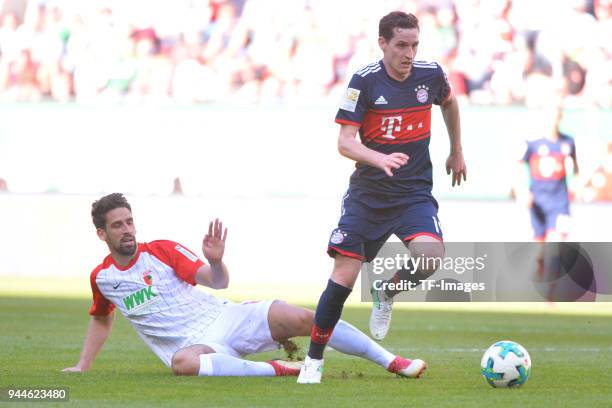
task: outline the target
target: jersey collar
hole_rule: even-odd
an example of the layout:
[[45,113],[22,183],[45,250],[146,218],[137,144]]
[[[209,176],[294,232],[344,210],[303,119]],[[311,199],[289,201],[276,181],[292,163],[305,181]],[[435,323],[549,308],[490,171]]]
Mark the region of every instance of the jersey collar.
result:
[[382,67],[382,70],[387,78],[394,83],[399,85],[407,83],[408,81],[412,76],[414,72],[414,64],[411,68],[411,71],[409,75],[403,81],[399,81],[390,76],[383,61],[383,59],[381,59],[379,63]]

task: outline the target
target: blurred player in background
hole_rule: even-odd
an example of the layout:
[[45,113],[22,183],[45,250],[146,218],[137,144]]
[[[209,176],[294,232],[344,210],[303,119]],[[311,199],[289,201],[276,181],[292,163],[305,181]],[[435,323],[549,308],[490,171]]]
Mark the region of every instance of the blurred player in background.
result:
[[[101,198],[92,205],[92,217],[99,238],[107,244],[111,254],[91,273],[93,304],[89,312],[92,317],[78,364],[63,371],[76,372],[88,370],[110,334],[116,307],[128,319],[140,337],[175,375],[224,376],[279,376],[298,375],[300,363],[277,360],[259,362],[240,359],[244,355],[275,349],[292,337],[309,335],[313,321],[313,312],[278,301],[255,301],[238,304],[217,298],[193,287],[198,284],[215,289],[227,288],[229,280],[228,270],[222,261],[227,233],[219,221],[211,222],[203,241],[202,250],[209,264],[205,264],[193,253],[175,242],[163,240],[137,244],[131,207],[123,195],[116,193]],[[329,343],[338,351],[367,359],[396,374],[407,377],[418,377],[422,372],[415,369],[421,360],[410,361],[387,351],[351,325],[341,321]]]
[[[526,147],[519,165],[528,168],[527,172],[522,168],[518,170],[519,182],[515,190],[517,199],[529,207],[534,240],[541,243],[536,259],[535,282],[548,282],[546,293],[547,301],[555,301],[556,282],[561,276],[561,260],[559,242],[566,240],[570,230],[570,219],[568,178],[577,175],[579,170],[574,139],[561,132],[559,126],[562,115],[562,99],[560,95],[556,95],[543,104],[538,112],[539,122],[534,128],[542,137],[527,142]],[[520,178],[528,172],[528,183]]]
[[[324,349],[341,315],[344,303],[351,292],[363,262],[372,260],[380,248],[391,235],[396,235],[408,246],[413,256],[435,257],[443,255],[442,233],[437,216],[438,205],[432,194],[432,166],[429,154],[430,125],[432,104],[440,105],[450,139],[451,149],[446,164],[447,173],[452,173],[452,185],[459,184],[467,176],[461,145],[458,103],[452,93],[442,68],[436,63],[415,60],[419,39],[419,25],[415,15],[397,11],[384,16],[379,23],[379,45],[384,54],[383,59],[366,66],[353,75],[336,116],[336,122],[341,125],[338,147],[342,155],[356,161],[356,169],[351,178],[349,188],[342,201],[342,212],[338,227],[332,232],[328,246],[328,254],[334,258],[334,269],[317,306],[308,355],[298,379],[298,383],[320,383]],[[393,290],[372,292],[374,305],[370,328],[375,338],[382,339],[388,331],[393,296],[400,292]],[[416,272],[421,278],[435,272],[431,270],[401,270],[390,281],[412,280]],[[425,370],[425,363],[414,370]],[[359,131],[361,143],[355,138]]]
[[530,209],[531,223],[535,241],[556,241],[565,240],[569,232],[569,200],[568,179],[570,172],[574,175],[578,175],[578,165],[574,140],[569,136],[560,132],[559,125],[561,118],[561,101],[559,97],[555,102],[545,104],[543,108],[538,113],[540,120],[540,126],[535,126],[541,137],[526,143],[526,148],[520,163],[519,175],[525,174],[523,167],[527,164],[529,177],[528,187],[524,180],[520,180],[515,190],[517,199],[522,202]]

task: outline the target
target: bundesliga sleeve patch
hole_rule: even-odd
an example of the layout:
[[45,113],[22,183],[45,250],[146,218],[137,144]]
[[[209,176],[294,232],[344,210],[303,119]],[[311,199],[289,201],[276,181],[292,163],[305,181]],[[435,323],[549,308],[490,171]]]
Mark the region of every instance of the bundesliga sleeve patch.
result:
[[179,245],[178,244],[175,248],[176,250],[182,254],[191,261],[194,262],[195,262],[199,259],[197,257],[187,250],[181,246]]
[[357,89],[352,88],[348,88],[342,98],[340,105],[340,109],[352,112],[355,112],[356,107],[359,96],[361,91]]

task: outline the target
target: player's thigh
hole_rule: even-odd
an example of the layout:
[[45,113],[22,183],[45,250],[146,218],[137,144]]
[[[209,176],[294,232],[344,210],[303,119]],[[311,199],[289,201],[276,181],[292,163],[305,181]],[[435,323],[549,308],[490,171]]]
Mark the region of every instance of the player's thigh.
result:
[[565,209],[550,210],[546,214],[546,240],[556,242],[566,240],[570,231],[570,218],[569,211]]
[[310,310],[288,304],[282,301],[276,301],[269,307],[268,320],[271,336],[276,341],[281,341],[298,336],[309,336],[314,320],[314,312]]
[[534,203],[530,209],[530,216],[531,224],[533,232],[534,239],[537,241],[542,241],[545,239],[546,231],[546,216],[544,212],[538,205]]
[[404,241],[409,250],[412,255],[416,257],[435,258],[441,258],[444,256],[445,250],[443,242],[438,239],[437,237],[433,237],[429,235],[420,235],[415,237],[409,242]]
[[437,216],[437,205],[433,200],[419,202],[412,204],[406,206],[399,216],[394,231],[395,233],[409,249],[412,257],[419,257],[425,259],[431,259],[431,262],[424,262],[417,272],[427,275],[433,274],[440,262],[435,260],[441,259],[444,255],[443,235],[439,220]]
[[362,266],[362,261],[357,259],[341,255],[336,255],[334,259],[334,267],[331,276],[331,280],[336,283],[345,287],[352,289],[356,281]]
[[364,235],[367,228],[364,224],[359,224],[360,220],[348,218],[350,223],[340,223],[338,228],[333,231],[330,238],[328,246],[328,254],[334,258],[334,266],[331,276],[331,280],[338,284],[349,288],[353,287],[360,271],[362,263],[365,259],[365,245],[368,241],[368,237]]
[[269,312],[271,308],[278,301],[268,300],[262,301],[248,301],[228,306],[207,329],[207,333],[197,344],[207,344],[217,352],[231,355],[235,357],[240,357],[251,354],[278,349],[278,343],[272,337],[269,321]]
[[390,234],[390,225],[386,222],[388,217],[385,211],[372,209],[357,200],[353,199],[347,198],[337,228],[332,231],[328,245],[328,254],[332,257],[340,255],[362,261],[367,259],[368,257],[373,258],[371,255],[372,250],[367,251],[366,244],[386,241]]
[[442,262],[445,251],[444,243],[437,238],[427,235],[419,235],[408,242],[404,241],[410,252],[412,257],[420,258],[425,262],[421,262],[419,268],[416,272],[426,276],[430,276],[438,269]]
[[176,375],[197,375],[200,367],[200,354],[206,354],[215,353],[215,350],[208,346],[203,344],[196,344],[181,349],[174,353],[171,364],[172,371]]

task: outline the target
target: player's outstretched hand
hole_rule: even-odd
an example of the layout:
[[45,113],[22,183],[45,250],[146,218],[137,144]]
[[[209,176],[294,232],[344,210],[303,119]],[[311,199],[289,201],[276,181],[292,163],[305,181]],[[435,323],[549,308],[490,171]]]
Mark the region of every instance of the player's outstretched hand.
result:
[[219,219],[215,219],[215,221],[209,223],[209,228],[208,232],[204,237],[202,249],[205,257],[211,264],[221,262],[224,252],[225,242],[227,235],[227,228],[223,229],[223,226]]
[[62,372],[82,372],[86,371],[81,368],[74,366],[76,367],[71,367],[63,369]]
[[461,184],[461,180],[466,181],[467,170],[462,151],[450,154],[446,161],[446,170],[448,175],[452,174],[452,186],[459,185]]
[[406,164],[409,160],[409,156],[403,153],[395,152],[387,155],[382,155],[381,159],[378,166],[381,169],[390,177],[393,177],[393,170],[398,169]]

